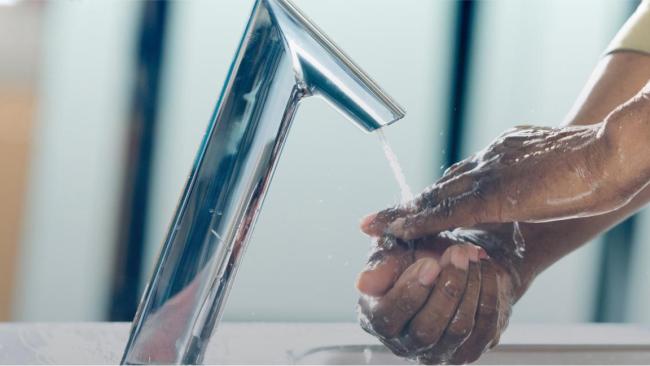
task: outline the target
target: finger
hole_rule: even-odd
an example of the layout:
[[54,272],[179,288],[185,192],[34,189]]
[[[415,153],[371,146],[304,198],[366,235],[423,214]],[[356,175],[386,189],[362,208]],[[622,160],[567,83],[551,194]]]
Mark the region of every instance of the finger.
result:
[[371,254],[365,269],[359,274],[356,284],[357,288],[362,294],[375,297],[382,296],[390,289],[399,277],[414,261],[413,252],[401,246],[394,246],[389,249],[379,248]]
[[414,256],[416,260],[423,257],[431,257],[440,260],[445,251],[451,246],[460,244],[459,242],[451,239],[452,238],[437,235],[435,236],[426,237],[411,241],[414,245],[415,250],[414,252]]
[[[395,222],[406,218],[415,216],[453,200],[452,198],[471,191],[474,184],[474,178],[465,174],[453,178],[448,181],[429,187],[410,202],[369,215],[362,219],[360,226],[362,231],[371,236],[380,236],[388,233],[394,234],[390,229]],[[395,235],[401,238],[403,238],[399,235]]]
[[464,293],[468,278],[469,258],[463,246],[451,246],[443,255],[440,264],[443,268],[436,282],[437,284],[434,288],[426,303],[409,324],[408,332],[409,338],[416,348],[423,349],[431,347],[437,343],[455,313],[457,308]]
[[434,282],[440,272],[440,266],[436,260],[429,258],[422,258],[408,268],[386,295],[378,299],[366,312],[367,319],[373,331],[378,335],[385,338],[393,338],[399,335],[406,324],[427,300]]
[[479,163],[473,158],[469,158],[456,163],[451,166],[444,171],[442,177],[438,180],[437,184],[443,183],[457,176],[467,172],[475,168]]
[[385,231],[389,234],[404,240],[411,240],[425,236],[433,235],[445,230],[461,227],[470,227],[482,223],[502,222],[506,213],[502,204],[500,191],[492,188],[488,191],[485,187],[495,187],[498,183],[492,182],[488,185],[479,183],[472,175],[464,175],[440,187],[437,194],[441,197],[435,205],[431,205],[419,212],[395,219]]
[[368,215],[361,220],[360,227],[365,234],[375,237],[383,235],[387,226],[396,219],[416,212],[414,207],[410,204],[404,204],[386,209],[379,212]]
[[481,276],[480,263],[470,261],[467,285],[460,304],[453,318],[440,339],[433,349],[418,357],[419,363],[426,364],[444,364],[448,363],[454,353],[469,337],[474,326],[475,318],[478,306],[481,284]]
[[471,363],[478,359],[484,351],[486,351],[495,339],[498,333],[499,318],[498,309],[498,286],[496,269],[491,261],[487,260],[481,260],[481,287],[478,306],[474,328],[469,337],[457,350],[451,360],[452,363],[459,364]]

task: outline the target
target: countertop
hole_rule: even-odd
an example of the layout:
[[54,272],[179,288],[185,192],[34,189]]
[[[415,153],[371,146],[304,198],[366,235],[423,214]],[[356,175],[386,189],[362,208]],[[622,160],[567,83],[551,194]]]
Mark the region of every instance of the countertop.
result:
[[[624,363],[650,362],[650,327],[607,324],[539,325],[512,324],[502,338],[501,345],[485,358],[484,362],[550,363],[608,363],[614,361]],[[336,350],[342,345],[365,347],[379,353],[382,349],[377,340],[362,331],[356,324],[340,323],[223,323],[213,338],[205,359],[206,364],[282,364],[297,362],[332,362],[332,358],[300,358],[314,348]],[[0,323],[0,364],[118,364],[128,336],[130,324],[126,323]],[[340,357],[333,362],[351,363],[368,361],[369,352],[364,349],[364,359]],[[582,352],[582,358],[571,358],[569,352]],[[396,359],[385,358],[373,362],[400,362]],[[631,355],[629,359],[622,359],[612,352],[618,351],[622,355]]]

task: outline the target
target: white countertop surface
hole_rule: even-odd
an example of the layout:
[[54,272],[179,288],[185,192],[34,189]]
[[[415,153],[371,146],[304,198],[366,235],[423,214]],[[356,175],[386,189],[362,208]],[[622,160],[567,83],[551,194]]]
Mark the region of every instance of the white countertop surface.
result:
[[[630,354],[629,363],[644,361],[650,364],[650,327],[630,325],[598,324],[551,325],[530,325],[512,324],[502,338],[501,345],[483,360],[501,363],[510,363],[510,361],[548,363],[571,361],[575,363],[586,363],[619,360],[616,355],[606,355],[605,351],[618,349],[621,354]],[[346,345],[370,345],[372,349],[380,350],[378,341],[361,330],[356,324],[338,323],[223,323],[213,338],[205,359],[205,363],[234,364],[284,364],[296,361],[295,357],[312,348]],[[118,364],[128,336],[130,324],[124,323],[0,323],[0,364]],[[571,351],[580,350],[584,355],[580,358],[538,358],[558,350]],[[357,359],[345,359],[342,361],[354,361]],[[320,357],[317,362],[325,362]]]

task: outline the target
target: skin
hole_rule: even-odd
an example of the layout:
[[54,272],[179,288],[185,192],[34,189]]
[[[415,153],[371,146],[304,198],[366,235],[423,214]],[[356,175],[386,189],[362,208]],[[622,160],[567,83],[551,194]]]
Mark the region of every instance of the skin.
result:
[[[420,315],[420,311],[397,315],[403,308],[397,307],[397,301],[387,295],[408,280],[402,280],[418,262],[405,260],[404,249],[384,248],[388,238],[399,243],[399,231],[386,236],[387,228],[397,219],[406,217],[402,210],[389,209],[365,218],[361,225],[362,230],[371,236],[378,237],[379,254],[372,255],[368,267],[360,274],[357,285],[361,294],[360,307],[363,328],[376,335],[398,355],[415,358],[420,362],[429,364],[447,362],[461,364],[475,361],[483,352],[497,344],[501,332],[505,329],[512,305],[521,297],[537,275],[561,258],[642,208],[650,199],[650,188],[642,185],[635,191],[626,191],[629,196],[599,215],[601,210],[592,205],[592,214],[577,218],[535,223],[521,223],[520,228],[526,244],[526,251],[522,257],[515,255],[512,223],[495,220],[493,224],[478,224],[461,217],[457,224],[453,222],[432,229],[422,224],[423,230],[405,237],[414,238],[414,258],[418,258],[418,252],[426,253],[442,267],[450,264],[442,264],[443,253],[457,246],[467,246],[471,243],[481,246],[487,254],[481,256],[479,263],[483,273],[483,263],[489,264],[495,274],[490,277],[473,275],[473,280],[457,280],[463,294],[476,292],[475,287],[480,287],[479,297],[498,299],[495,306],[478,307],[472,316],[471,296],[464,307],[444,305],[456,309],[453,315],[449,312],[442,315],[443,319]],[[650,78],[650,56],[633,52],[620,52],[604,56],[565,121],[566,126],[600,128],[595,126],[604,121],[623,104],[643,100],[638,93]],[[633,118],[622,118],[609,125],[611,134],[629,145],[628,155],[641,151],[648,140],[645,128],[650,114],[647,109],[640,107],[629,113]],[[377,321],[368,321],[384,314],[409,318],[399,321],[409,327],[426,329],[429,334],[443,334],[443,337],[429,337],[426,348],[420,343],[399,341],[408,333],[403,327],[399,330],[376,327]],[[428,292],[426,304],[443,301],[439,296],[434,298],[435,289],[441,282],[441,268]],[[617,143],[611,149],[597,155],[600,159],[619,158]],[[455,227],[452,240],[436,234],[442,229]],[[451,319],[458,318],[471,325],[455,328]],[[528,201],[517,196],[523,202],[533,202],[535,210],[540,207],[534,199]],[[405,289],[401,296],[411,298],[412,293]],[[526,179],[513,173],[509,179]],[[466,336],[459,328],[470,329]],[[470,258],[471,250],[464,250],[466,256]],[[627,129],[623,131],[619,123],[624,123]],[[420,296],[428,291],[420,289]],[[633,172],[623,172],[633,177]],[[625,175],[618,171],[617,177]],[[643,136],[643,141],[634,137]]]
[[650,82],[643,90],[609,114],[603,122],[585,126],[573,125],[555,128],[537,127],[517,127],[505,132],[485,149],[449,168],[440,180],[409,202],[394,208],[390,208],[368,218],[368,229],[376,234],[386,233],[408,240],[459,227],[469,227],[485,223],[558,221],[564,219],[599,215],[621,208],[643,190],[650,180],[650,162],[646,157],[650,149],[647,144],[650,133]]
[[471,362],[481,353],[497,344],[499,336],[506,326],[513,300],[511,277],[479,247],[445,236],[419,239],[413,243],[413,250],[390,236],[379,239],[376,251],[372,254],[369,266],[359,277],[358,286],[363,295],[359,302],[362,328],[376,336],[397,355],[412,358],[426,364]]

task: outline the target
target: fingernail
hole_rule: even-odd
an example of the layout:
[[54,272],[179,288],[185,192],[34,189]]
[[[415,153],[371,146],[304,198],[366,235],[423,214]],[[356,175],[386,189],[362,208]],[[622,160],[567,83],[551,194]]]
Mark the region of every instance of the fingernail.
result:
[[356,279],[355,287],[361,292],[364,293],[366,293],[366,288],[364,278],[366,274],[366,271],[362,271],[364,272],[359,273]]
[[426,286],[431,286],[437,277],[440,271],[440,267],[436,261],[432,259],[426,259],[425,262],[421,266],[418,272],[418,280],[421,285]]
[[375,283],[368,278],[369,274],[369,271],[363,271],[357,276],[356,285],[357,290],[363,294],[373,296],[375,292],[375,286],[372,285]]
[[371,224],[375,219],[377,217],[377,213],[373,213],[365,216],[361,221],[361,226],[367,226]]
[[361,219],[360,226],[361,230],[367,234],[372,235],[373,233],[374,226],[374,222],[377,216],[377,213],[373,213],[368,215]]
[[478,250],[479,259],[486,259],[490,258],[486,251],[483,248],[479,247]]
[[468,249],[470,262],[471,261],[474,262],[479,262],[480,254],[479,252],[480,248],[476,246],[473,246]]
[[443,254],[441,261],[441,265],[444,266],[450,264],[459,269],[467,270],[469,266],[469,257],[461,247],[457,246],[452,246],[447,249]]

